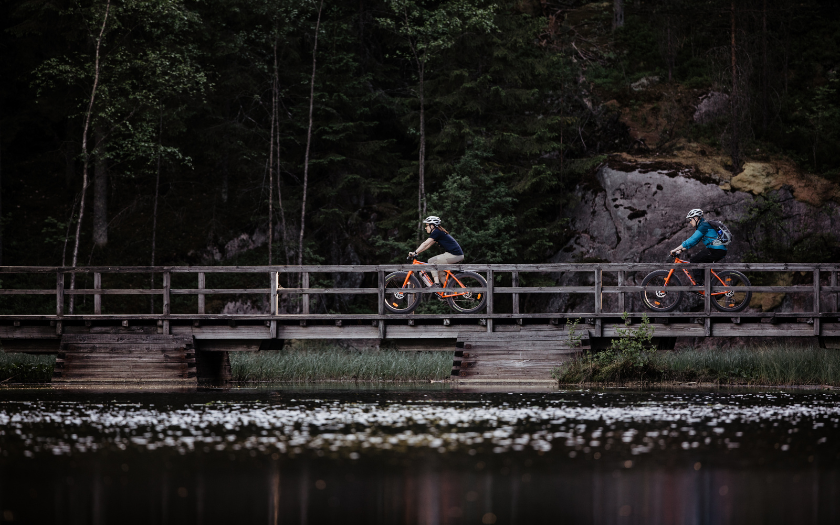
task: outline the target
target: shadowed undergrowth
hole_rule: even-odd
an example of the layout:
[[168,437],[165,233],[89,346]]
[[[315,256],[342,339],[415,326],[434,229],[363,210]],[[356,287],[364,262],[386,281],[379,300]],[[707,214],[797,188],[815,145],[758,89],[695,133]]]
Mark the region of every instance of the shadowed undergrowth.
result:
[[675,352],[651,352],[643,362],[620,353],[613,353],[604,358],[596,354],[582,356],[556,369],[552,375],[562,383],[601,382],[618,383],[631,381],[652,382],[714,382],[724,384],[763,385],[790,385],[797,384],[840,385],[840,350],[778,345],[769,345],[763,347],[701,350],[691,349]]
[[56,358],[56,355],[34,355],[15,353],[8,354],[4,352],[0,351],[0,382],[21,383],[33,383],[50,382],[53,374],[53,370]]
[[442,380],[449,377],[452,365],[452,352],[401,352],[389,350],[359,352],[350,350],[322,348],[318,349],[271,351],[251,353],[231,353],[232,380],[242,382],[342,380],[389,381]]

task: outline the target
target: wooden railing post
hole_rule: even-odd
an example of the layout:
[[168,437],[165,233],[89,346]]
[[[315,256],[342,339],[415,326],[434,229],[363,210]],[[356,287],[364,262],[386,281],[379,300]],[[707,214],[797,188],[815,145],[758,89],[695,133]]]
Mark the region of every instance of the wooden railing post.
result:
[[270,282],[269,286],[270,292],[270,311],[271,315],[277,315],[279,312],[278,298],[279,278],[279,272],[270,272]]
[[595,268],[595,285],[594,312],[596,315],[602,313],[602,270],[599,268]]
[[711,314],[711,269],[707,267],[704,271],[704,312],[707,317]]
[[168,318],[171,313],[170,295],[171,285],[171,272],[163,272],[163,314],[164,318],[163,323],[163,335],[170,335],[170,322]]
[[[492,315],[494,313],[493,309],[494,303],[494,274],[493,270],[487,270],[487,301],[486,310],[488,315]],[[493,332],[493,319],[488,317],[487,322],[487,332]]]
[[[830,274],[830,287],[837,287],[837,271],[832,270]],[[833,313],[838,312],[838,296],[840,296],[837,291],[833,293],[834,298],[833,305]]]
[[813,320],[814,336],[820,336],[821,332],[820,323],[821,320],[819,316],[820,312],[820,268],[815,268],[813,273],[814,287],[814,304],[813,309],[815,316]]
[[[378,305],[377,309],[378,315],[382,316],[384,315],[385,287],[385,272],[379,269],[377,276],[378,288],[378,292],[377,296],[378,300]],[[385,326],[385,319],[378,319],[379,339],[382,340],[386,337]]]
[[[101,315],[102,311],[101,304],[102,298],[102,294],[94,294],[94,315]],[[102,276],[100,272],[94,272],[93,279],[94,289],[99,290],[102,288],[101,281]]]
[[[516,291],[512,295],[512,313],[517,316],[520,312],[519,295]],[[511,274],[512,283],[512,287],[517,288],[519,285],[519,275],[517,271],[513,271]],[[517,324],[522,324],[522,319],[516,319]]]
[[[205,314],[206,304],[206,296],[202,293],[198,293],[198,314]],[[206,285],[206,276],[204,272],[198,272],[198,289],[205,289]]]
[[[626,292],[620,291],[618,299],[618,305],[619,313],[623,314],[626,310]],[[625,284],[625,271],[618,271],[617,284],[619,287],[623,287]]]
[[56,316],[64,316],[64,294],[65,278],[65,274],[61,272],[57,272],[56,297]]
[[[301,300],[301,313],[306,315],[310,314],[309,294],[303,293]],[[304,271],[301,275],[301,288],[309,288],[310,285],[309,280],[309,273]],[[306,326],[306,320],[301,320],[301,326]]]

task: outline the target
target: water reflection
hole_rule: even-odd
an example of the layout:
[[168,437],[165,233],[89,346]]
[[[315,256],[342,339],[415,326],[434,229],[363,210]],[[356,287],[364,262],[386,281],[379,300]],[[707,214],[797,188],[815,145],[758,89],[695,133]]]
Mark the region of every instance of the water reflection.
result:
[[521,523],[550,520],[615,523],[730,523],[759,521],[773,523],[837,521],[838,516],[840,396],[830,392],[564,392],[468,393],[437,389],[421,391],[265,391],[158,394],[80,394],[3,391],[0,403],[0,508],[6,521],[72,523],[142,522],[395,523]]

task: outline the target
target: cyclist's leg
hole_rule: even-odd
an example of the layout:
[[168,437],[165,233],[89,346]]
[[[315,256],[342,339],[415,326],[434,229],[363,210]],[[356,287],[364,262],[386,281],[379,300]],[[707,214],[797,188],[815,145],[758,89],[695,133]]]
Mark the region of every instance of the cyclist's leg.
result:
[[[456,264],[464,260],[464,255],[454,255],[448,252],[442,254],[431,258],[428,261],[429,264]],[[432,273],[435,283],[436,284],[440,284],[441,275],[445,272],[441,271],[441,272],[434,271],[430,273]]]
[[[689,263],[714,263],[719,261],[725,257],[728,251],[724,249],[715,249],[707,248],[691,257]],[[704,285],[704,270],[700,269],[693,269],[691,272],[694,279],[697,285]]]

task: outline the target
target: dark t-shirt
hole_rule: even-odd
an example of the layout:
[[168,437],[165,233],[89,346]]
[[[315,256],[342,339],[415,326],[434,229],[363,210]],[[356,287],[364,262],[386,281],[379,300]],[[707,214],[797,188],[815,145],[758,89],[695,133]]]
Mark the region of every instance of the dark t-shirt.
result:
[[431,238],[441,245],[442,248],[453,255],[464,255],[464,254],[460,246],[452,236],[436,228],[429,234]]

